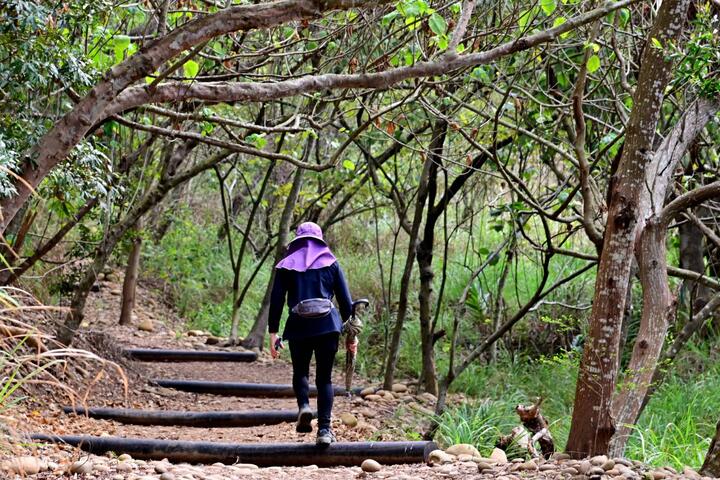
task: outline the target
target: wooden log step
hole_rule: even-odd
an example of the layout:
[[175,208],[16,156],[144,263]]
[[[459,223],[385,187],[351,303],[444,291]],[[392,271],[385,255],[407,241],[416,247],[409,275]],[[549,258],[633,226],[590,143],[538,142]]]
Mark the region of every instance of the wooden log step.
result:
[[[175,380],[157,379],[155,380],[150,380],[150,384],[162,387],[174,389],[187,392],[242,397],[269,398],[294,397],[294,392],[291,384],[264,384],[186,380]],[[346,389],[342,387],[334,386],[334,390],[335,396],[343,396],[347,395]],[[310,396],[317,396],[317,390],[315,386],[310,386]],[[359,394],[362,388],[352,388],[351,394]]]
[[[98,419],[111,420],[126,424],[143,425],[183,426],[213,428],[248,427],[263,425],[273,425],[283,423],[293,422],[297,420],[298,412],[289,410],[259,410],[237,411],[167,411],[130,409],[63,407],[63,411],[67,414],[76,414]],[[312,417],[317,417],[315,412]]]
[[253,352],[219,351],[182,350],[142,349],[124,349],[123,354],[133,360],[148,362],[254,362],[257,358],[257,353]]
[[53,443],[63,443],[79,447],[85,451],[99,455],[112,451],[118,454],[126,453],[137,459],[152,460],[160,460],[166,458],[172,462],[182,462],[208,464],[219,462],[226,464],[249,463],[262,467],[277,466],[302,466],[315,465],[323,467],[360,465],[366,458],[371,458],[384,465],[427,462],[429,453],[438,448],[434,442],[420,441],[396,442],[339,442],[326,447],[319,447],[312,443],[249,443],[242,444],[111,437],[81,436],[58,436],[42,434],[31,435],[33,441]]

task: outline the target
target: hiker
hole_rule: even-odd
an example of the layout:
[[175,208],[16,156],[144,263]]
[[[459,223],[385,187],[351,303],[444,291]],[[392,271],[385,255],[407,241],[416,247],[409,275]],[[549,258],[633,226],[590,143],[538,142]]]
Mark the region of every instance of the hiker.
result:
[[[288,340],[293,369],[293,386],[299,409],[296,432],[311,433],[312,410],[309,405],[309,386],[308,379],[311,357],[315,353],[318,420],[317,445],[328,445],[336,440],[331,428],[331,414],[334,396],[331,375],[343,322],[351,316],[352,300],[344,274],[337,260],[324,240],[321,228],[313,222],[304,222],[297,228],[295,237],[287,247],[287,256],[277,264],[270,305],[268,323],[270,338],[270,354],[276,359],[282,344],[278,336],[281,316],[286,298],[289,311],[282,338]],[[333,296],[338,300],[339,312],[332,303]]]

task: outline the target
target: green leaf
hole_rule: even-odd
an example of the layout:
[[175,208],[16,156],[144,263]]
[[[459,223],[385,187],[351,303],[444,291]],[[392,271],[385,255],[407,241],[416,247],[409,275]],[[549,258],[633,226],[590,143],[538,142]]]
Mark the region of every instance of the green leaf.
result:
[[525,29],[529,23],[532,12],[532,8],[531,10],[525,10],[520,12],[520,15],[518,19],[518,24],[521,28]]
[[347,159],[343,161],[343,167],[348,170],[350,171],[354,171],[356,167],[355,166],[354,162],[348,159]]
[[542,9],[547,16],[549,16],[555,11],[557,6],[556,1],[557,0],[540,0],[540,5]]
[[199,64],[192,60],[188,60],[183,66],[184,73],[187,78],[193,78],[197,76],[199,71]]
[[657,38],[653,37],[651,40],[653,47],[660,49],[662,49],[663,48],[661,43]]
[[619,26],[623,27],[627,24],[630,18],[630,12],[627,8],[623,8],[619,10],[620,23],[619,21]]
[[471,76],[481,81],[486,83],[490,83],[491,79],[484,67],[475,67],[471,73]]
[[589,73],[593,73],[599,69],[601,64],[600,59],[597,55],[593,55],[588,59],[587,66],[587,70]]
[[434,12],[429,18],[428,22],[430,28],[435,34],[439,36],[444,34],[447,30],[447,24],[444,18],[440,15]]
[[448,48],[449,42],[449,37],[446,35],[440,35],[437,40],[437,42],[439,49],[444,50]]

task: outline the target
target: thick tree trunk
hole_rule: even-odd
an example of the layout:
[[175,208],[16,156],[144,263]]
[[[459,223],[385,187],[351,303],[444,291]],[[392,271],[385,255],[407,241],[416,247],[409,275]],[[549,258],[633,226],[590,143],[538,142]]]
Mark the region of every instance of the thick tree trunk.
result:
[[571,428],[566,449],[572,456],[579,457],[607,453],[610,441],[615,432],[615,424],[612,414],[612,401],[616,384],[621,328],[638,224],[645,218],[650,203],[646,185],[647,170],[653,159],[652,151],[666,86],[672,77],[672,65],[665,55],[664,49],[653,47],[655,40],[664,46],[677,39],[684,28],[689,0],[667,0],[662,3],[655,22],[649,34],[642,57],[639,79],[634,98],[634,106],[627,125],[625,143],[611,194],[606,231],[596,281],[589,333],[580,365]]
[[720,477],[720,421],[717,425],[716,432],[709,449],[702,467],[699,473],[704,476]]
[[119,325],[126,325],[130,324],[133,310],[135,305],[136,293],[136,288],[139,275],[140,263],[142,244],[142,238],[139,231],[132,242],[132,246],[128,256],[128,261],[124,278],[122,293],[121,311]]
[[652,383],[654,371],[661,354],[667,329],[675,314],[675,300],[669,289],[666,264],[666,240],[667,224],[654,216],[647,223],[641,235],[638,256],[639,272],[643,290],[643,308],[640,329],[636,338],[631,359],[627,369],[627,376],[623,381],[624,387],[613,400],[612,413],[617,424],[616,433],[610,444],[610,454],[614,456],[622,456],[625,446],[640,412],[645,395]]
[[[678,233],[680,241],[679,254],[680,268],[696,272],[701,274],[705,273],[704,252],[704,239],[703,234],[699,227],[688,219],[680,224]],[[691,316],[695,314],[707,303],[710,292],[706,286],[691,280],[686,280],[683,284],[683,290],[688,300],[688,311]]]

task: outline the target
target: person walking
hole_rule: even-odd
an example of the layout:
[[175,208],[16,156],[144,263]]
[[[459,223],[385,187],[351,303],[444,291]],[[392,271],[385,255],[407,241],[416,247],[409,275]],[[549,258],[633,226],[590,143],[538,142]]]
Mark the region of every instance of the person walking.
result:
[[[318,421],[317,445],[328,445],[336,441],[331,428],[331,418],[334,395],[331,375],[343,323],[351,316],[352,300],[345,276],[336,258],[324,240],[321,228],[313,222],[305,222],[297,227],[296,236],[288,246],[286,255],[276,266],[276,272],[272,290],[268,321],[270,352],[274,359],[279,355],[278,348],[281,344],[278,335],[281,317],[286,299],[289,312],[281,339],[288,341],[293,369],[292,383],[299,409],[296,431],[303,433],[312,432],[312,411],[309,405],[309,384],[308,380],[311,357],[315,355],[316,367],[315,380],[318,394],[317,399]],[[339,312],[332,302],[333,296],[337,300]]]

